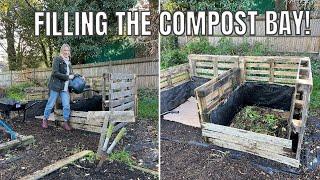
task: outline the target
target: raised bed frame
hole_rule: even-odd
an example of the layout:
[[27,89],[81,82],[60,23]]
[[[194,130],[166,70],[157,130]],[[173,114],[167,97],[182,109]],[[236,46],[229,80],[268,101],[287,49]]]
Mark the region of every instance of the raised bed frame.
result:
[[[195,89],[195,95],[197,99],[198,113],[202,128],[202,134],[207,141],[219,146],[249,153],[286,164],[295,167],[299,167],[300,163],[301,146],[303,139],[308,113],[308,107],[312,86],[312,76],[310,59],[306,57],[276,56],[227,56],[205,55],[195,55],[189,55],[189,64],[185,64],[162,71],[160,83],[161,90],[166,90],[188,81],[190,81],[192,76],[202,77],[211,79],[211,80]],[[291,104],[290,113],[290,117],[288,120],[288,138],[286,139],[252,132],[215,124],[209,121],[211,111],[227,100],[234,90],[242,84],[246,82],[258,82],[291,86],[295,88]],[[298,140],[297,151],[293,153],[292,146],[291,134],[298,134]],[[294,153],[296,158],[291,158]]]

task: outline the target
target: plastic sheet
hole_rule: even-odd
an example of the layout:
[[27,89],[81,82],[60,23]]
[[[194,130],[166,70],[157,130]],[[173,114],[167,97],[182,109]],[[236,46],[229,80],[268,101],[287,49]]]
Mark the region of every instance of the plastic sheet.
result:
[[281,85],[263,83],[253,82],[248,82],[243,84],[234,90],[227,100],[226,100],[211,112],[210,117],[210,121],[216,124],[229,126],[235,116],[243,107],[248,106],[255,106],[266,107],[275,109],[279,109],[287,111],[290,111],[292,101],[292,97],[295,89],[293,87]]
[[192,80],[173,87],[166,90],[161,91],[161,113],[164,113],[173,109],[174,109],[186,101],[189,97],[194,96],[194,89],[199,86],[209,81],[209,79],[198,77],[192,77]]

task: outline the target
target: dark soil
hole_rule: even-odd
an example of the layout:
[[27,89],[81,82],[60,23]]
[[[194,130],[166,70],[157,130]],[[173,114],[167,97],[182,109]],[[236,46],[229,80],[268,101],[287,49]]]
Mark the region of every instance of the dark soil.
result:
[[125,164],[114,161],[112,162],[108,161],[104,163],[100,170],[96,172],[95,170],[97,162],[94,163],[84,159],[82,159],[57,171],[45,177],[45,179],[50,179],[54,180],[59,179],[78,179],[76,180],[83,179],[89,180],[112,179],[122,180],[133,179],[158,179],[154,176],[134,169],[129,166],[125,165]]
[[290,115],[290,112],[281,110],[263,107],[253,106],[246,106],[236,115],[230,126],[235,128],[240,129],[246,130],[258,133],[265,134],[278,137],[285,138],[287,137],[287,121]]
[[[84,150],[91,150],[96,151],[98,146],[100,135],[96,133],[92,133],[73,129],[70,133],[60,127],[56,127],[53,123],[45,130],[40,127],[40,120],[34,119],[34,115],[42,115],[45,102],[36,105],[27,111],[27,119],[23,124],[22,120],[22,116],[7,121],[17,133],[24,135],[32,135],[35,137],[35,141],[34,145],[19,148],[0,154],[0,179],[16,179],[34,172],[43,168],[59,160],[72,155],[77,152]],[[137,123],[129,123],[127,126],[127,134],[123,140],[117,145],[113,152],[124,149],[122,148],[138,145],[144,149],[135,149],[131,152],[136,164],[143,166],[147,166],[157,170],[157,163],[149,159],[154,159],[153,155],[151,158],[150,152],[157,152],[157,142],[155,126],[153,121],[143,120],[137,120]],[[108,170],[99,178],[110,177],[112,180],[113,175],[118,172],[120,173],[117,177],[121,177],[125,179],[135,179],[143,177],[141,172],[127,170],[128,168],[125,164],[114,162],[109,162],[104,165]],[[80,168],[71,170],[70,173],[76,172],[81,175],[86,171]],[[91,173],[85,177],[95,179],[98,177]],[[150,141],[154,144],[152,146],[146,142]],[[90,168],[91,164],[88,164],[87,168]],[[158,157],[158,152],[154,156]],[[77,179],[78,175],[73,178]],[[120,169],[124,166],[124,170]],[[60,177],[59,173],[56,177]],[[145,177],[149,177],[149,175],[145,175]]]
[[[161,179],[224,179],[299,179],[320,179],[320,167],[318,163],[314,169],[315,170],[307,169],[306,163],[309,163],[305,160],[302,161],[303,167],[299,169],[293,168],[287,166],[273,161],[249,154],[223,148],[208,144],[202,140],[201,129],[188,126],[173,122],[162,120],[161,123]],[[315,133],[314,129],[312,127],[315,125],[319,126],[320,122],[319,118],[310,117],[307,126],[308,131]],[[316,152],[316,144],[320,145],[320,139],[314,138],[311,140],[306,140],[305,143],[307,142],[313,145],[303,148],[314,148],[310,151]],[[320,135],[320,133],[318,129],[316,135]],[[307,136],[306,139],[310,139],[309,133]],[[318,153],[314,153],[320,155],[318,148]]]

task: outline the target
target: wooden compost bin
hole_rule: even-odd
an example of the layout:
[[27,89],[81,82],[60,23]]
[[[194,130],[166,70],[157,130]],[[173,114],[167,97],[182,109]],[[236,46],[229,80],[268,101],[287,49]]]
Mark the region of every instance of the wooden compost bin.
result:
[[[93,132],[100,133],[104,122],[104,118],[112,114],[113,122],[120,122],[115,126],[114,131],[116,131],[125,125],[126,123],[135,121],[135,118],[137,114],[137,97],[136,80],[136,76],[132,74],[128,74],[116,73],[108,74],[106,73],[101,76],[99,86],[94,87],[100,87],[99,91],[102,96],[102,111],[71,111],[70,123],[73,128]],[[59,109],[50,115],[49,120],[54,121],[63,122],[62,110]]]
[[[276,56],[226,56],[204,55],[192,55],[189,55],[189,65],[185,64],[177,67],[174,67],[161,73],[161,90],[172,87],[189,80],[194,76],[208,78],[211,80],[195,89],[195,95],[197,100],[198,112],[202,130],[202,134],[207,141],[219,146],[249,153],[286,164],[295,167],[299,167],[300,161],[301,146],[305,129],[312,85],[312,79],[310,59],[306,57]],[[216,124],[210,122],[210,113],[218,107],[222,103],[226,102],[235,89],[246,82],[262,82],[268,84],[284,85],[294,87],[294,93],[292,97],[290,112],[290,117],[288,120],[288,139],[253,132]],[[298,136],[297,152],[292,151],[293,145],[290,134],[294,134]]]

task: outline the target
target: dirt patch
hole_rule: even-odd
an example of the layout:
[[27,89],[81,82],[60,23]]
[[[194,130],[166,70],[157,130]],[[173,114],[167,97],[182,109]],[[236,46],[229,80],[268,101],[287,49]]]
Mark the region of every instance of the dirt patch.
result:
[[84,179],[88,180],[111,179],[127,180],[128,179],[158,179],[154,176],[134,169],[129,166],[125,165],[125,164],[114,161],[112,162],[108,161],[104,163],[100,170],[101,171],[96,172],[95,170],[97,162],[93,163],[85,159],[80,160],[57,171],[56,171],[45,177],[45,179],[53,179],[51,180],[60,179]]
[[[27,175],[66,157],[73,155],[73,154],[82,150],[91,150],[96,151],[98,146],[100,135],[96,133],[92,133],[84,131],[76,130],[69,132],[66,131],[60,127],[56,127],[52,122],[48,129],[44,130],[40,127],[40,121],[35,119],[34,120],[34,115],[41,115],[43,112],[43,103],[40,103],[27,111],[27,120],[23,123],[22,121],[23,117],[18,117],[7,122],[17,133],[24,135],[33,135],[35,139],[35,144],[25,148],[23,147],[9,151],[0,154],[0,179],[15,179]],[[139,150],[129,152],[134,158],[137,164],[143,166],[147,166],[145,162],[149,162],[150,157],[149,152],[155,152],[151,149],[157,149],[157,138],[154,138],[155,129],[154,122],[145,120],[137,120],[137,122],[128,124],[127,127],[128,132],[124,139],[118,144],[114,151],[123,150],[128,144],[132,145],[139,144],[145,145],[148,137],[154,145],[149,149]],[[153,163],[150,167],[154,167],[151,169],[156,169],[157,163]],[[148,129],[149,126],[150,132]]]
[[287,125],[287,121],[290,115],[291,114],[287,111],[262,107],[252,106],[246,106],[236,115],[233,121],[230,126],[235,128],[240,129],[246,130],[258,133],[265,134],[282,138],[286,138],[287,136],[287,131],[286,127]]
[[[320,166],[317,166],[314,171],[306,168],[307,162],[303,161],[303,167],[299,169],[292,168],[282,164],[266,159],[245,153],[223,148],[205,143],[202,139],[201,133],[201,129],[187,126],[178,123],[162,120],[161,123],[161,178],[164,179],[226,179],[250,179],[254,178],[259,179],[273,178],[280,179],[313,179],[320,178]],[[319,122],[319,119],[314,117],[309,120],[307,126],[308,130],[312,124],[314,119]],[[313,140],[310,144],[316,144]]]

